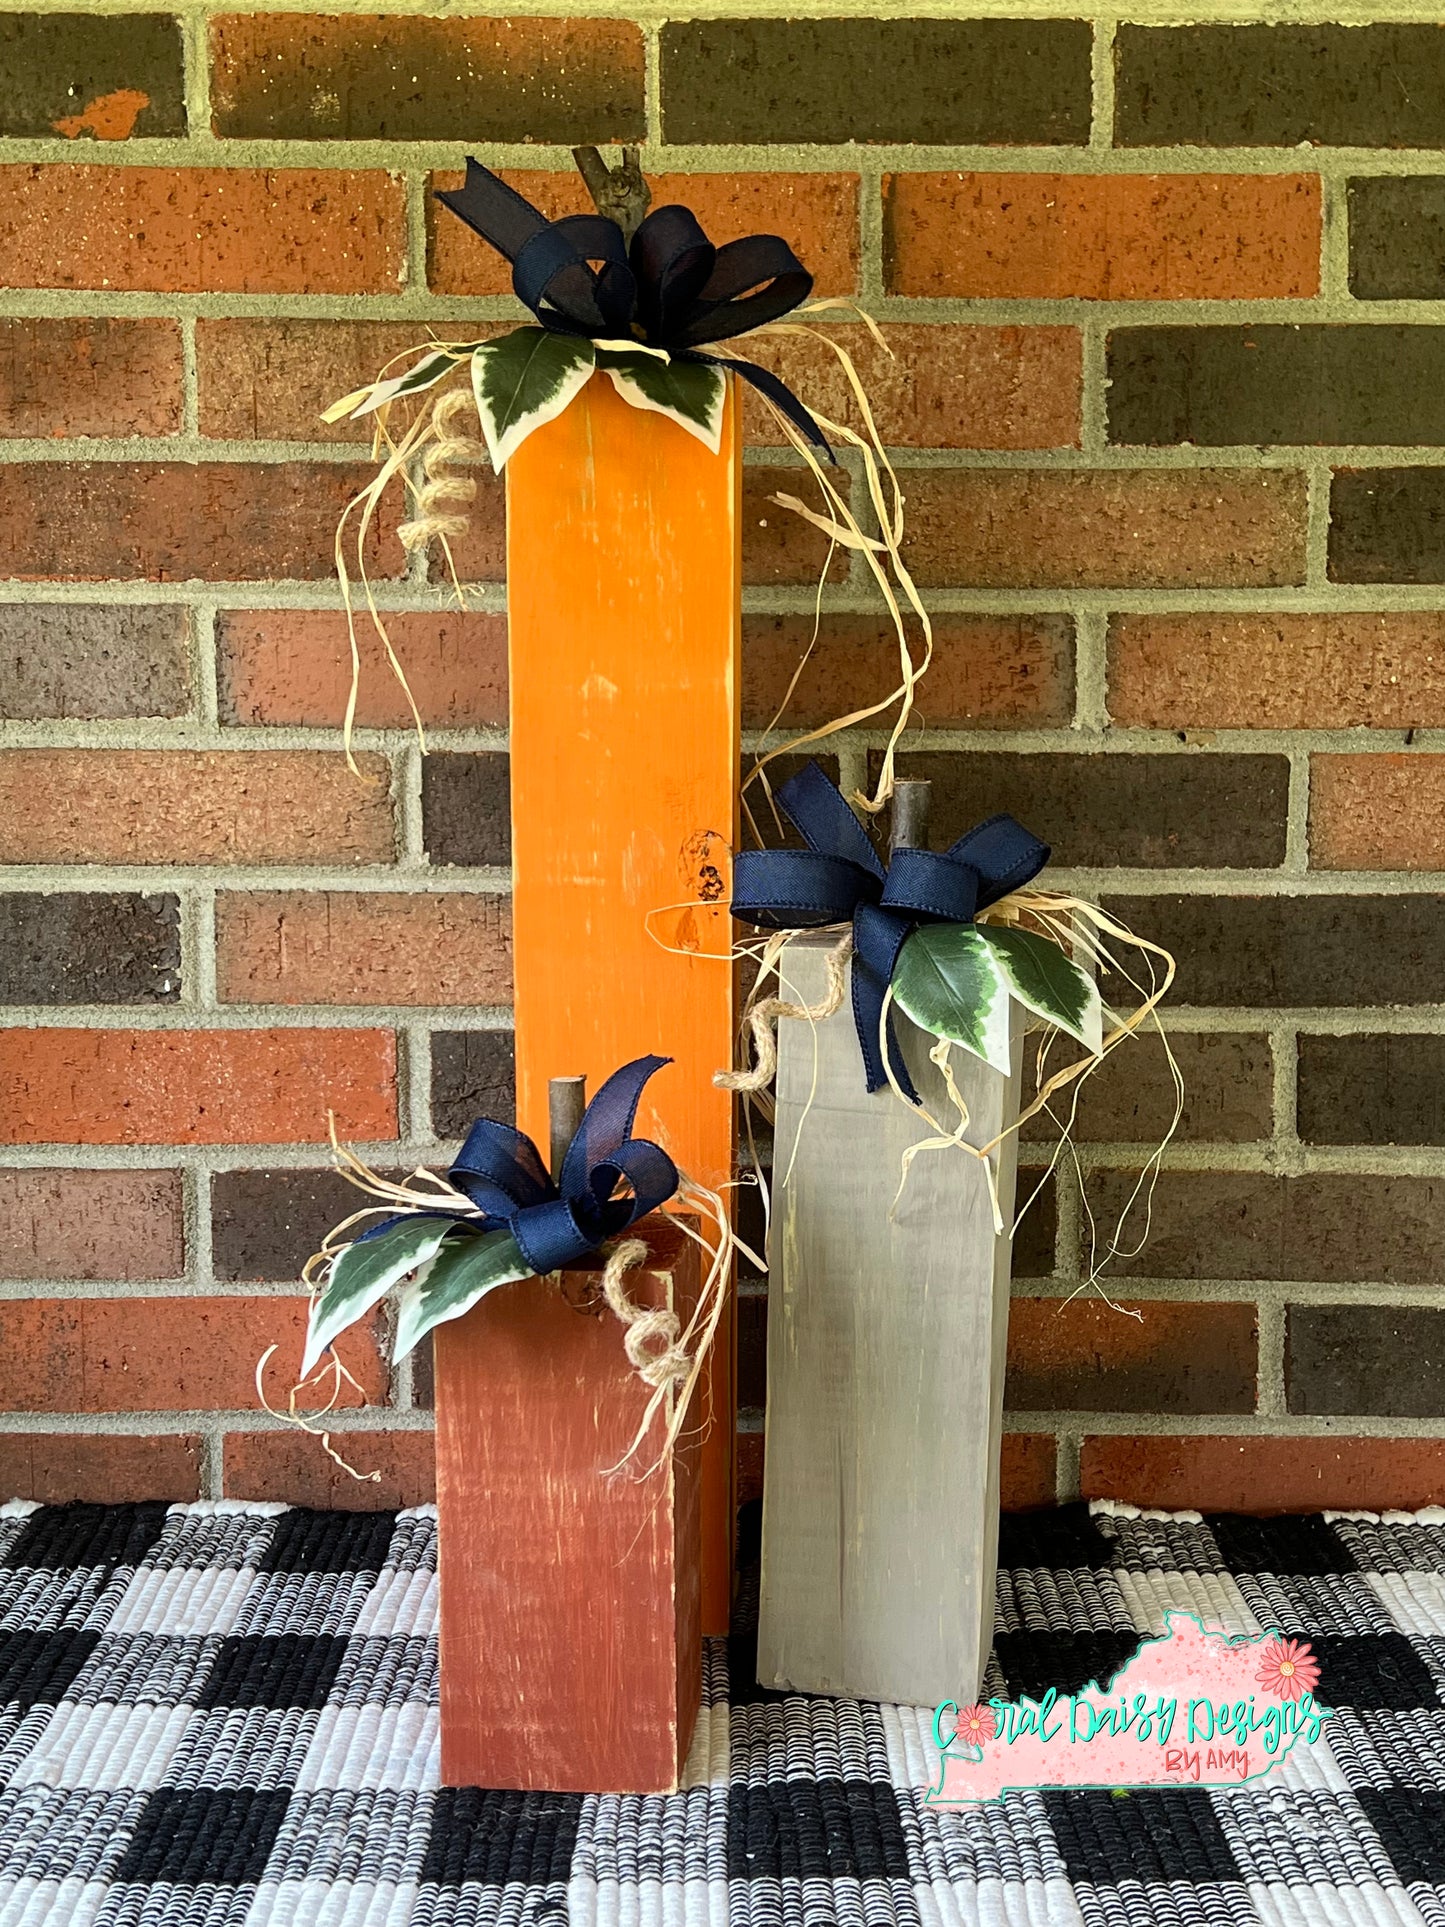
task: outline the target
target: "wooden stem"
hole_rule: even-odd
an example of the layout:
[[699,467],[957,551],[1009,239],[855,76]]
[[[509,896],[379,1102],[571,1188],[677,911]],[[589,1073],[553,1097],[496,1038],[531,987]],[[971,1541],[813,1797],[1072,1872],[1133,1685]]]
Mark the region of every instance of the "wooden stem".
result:
[[893,795],[890,834],[890,849],[893,853],[902,848],[928,849],[929,845],[929,821],[931,805],[931,781],[926,779],[903,779],[895,783]]
[[573,156],[600,215],[617,222],[625,242],[630,243],[650,204],[651,196],[639,164],[638,148],[624,145],[621,165],[615,170],[610,170],[595,145],[573,148]]
[[575,1075],[551,1078],[548,1085],[551,1171],[554,1182],[560,1183],[562,1165],[571,1142],[581,1125],[586,1106],[586,1076]]

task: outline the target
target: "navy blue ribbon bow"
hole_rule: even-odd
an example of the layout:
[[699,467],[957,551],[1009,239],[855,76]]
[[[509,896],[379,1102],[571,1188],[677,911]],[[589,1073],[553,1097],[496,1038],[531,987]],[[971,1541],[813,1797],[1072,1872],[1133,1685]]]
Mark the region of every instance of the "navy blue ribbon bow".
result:
[[[1051,849],[1004,813],[977,824],[942,854],[920,849],[898,849],[886,869],[858,818],[814,761],[778,789],[776,800],[809,847],[738,854],[734,862],[732,914],[740,919],[766,929],[815,928],[853,920],[852,1004],[870,1092],[888,1082],[879,1039],[884,997],[905,939],[920,922],[971,922],[978,912],[1035,877],[1047,863]],[[889,1063],[900,1086],[911,1099],[917,1096],[899,1050],[890,1015],[888,1030]]]
[[[670,1058],[646,1055],[616,1071],[595,1094],[567,1151],[558,1182],[554,1183],[533,1141],[513,1127],[485,1118],[474,1124],[448,1174],[449,1182],[485,1214],[480,1221],[445,1209],[420,1215],[455,1217],[462,1226],[481,1233],[507,1228],[536,1275],[543,1276],[586,1256],[667,1201],[677,1189],[680,1176],[672,1159],[656,1143],[631,1136],[638,1103],[645,1084]],[[372,1236],[420,1214],[408,1213],[376,1226],[365,1235]],[[613,1198],[620,1180],[631,1186],[631,1196]]]
[[545,329],[607,341],[637,339],[680,359],[731,368],[774,402],[812,443],[832,454],[814,418],[774,373],[744,359],[703,354],[700,347],[758,328],[799,306],[810,295],[814,280],[782,237],[760,233],[714,247],[691,210],[677,204],[658,207],[642,220],[628,247],[619,224],[599,214],[567,216],[551,222],[498,176],[468,156],[464,186],[436,197],[512,263],[514,291]]

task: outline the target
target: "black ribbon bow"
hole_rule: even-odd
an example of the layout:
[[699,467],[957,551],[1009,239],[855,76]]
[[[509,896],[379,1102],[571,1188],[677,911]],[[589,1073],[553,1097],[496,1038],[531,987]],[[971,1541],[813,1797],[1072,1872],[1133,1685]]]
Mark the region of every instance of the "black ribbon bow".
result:
[[832,458],[831,449],[811,414],[774,373],[745,359],[702,354],[699,346],[741,334],[785,315],[808,298],[814,280],[782,237],[759,233],[715,247],[691,211],[680,205],[659,206],[641,221],[628,247],[618,223],[599,214],[567,216],[551,222],[498,176],[468,156],[464,186],[436,197],[513,264],[513,290],[545,329],[610,342],[635,340],[666,351],[675,359],[731,368],[775,403],[810,441]]
[[[1047,863],[1051,850],[1006,813],[981,821],[943,853],[907,848],[896,851],[886,869],[858,819],[815,761],[808,764],[778,789],[776,800],[809,847],[738,854],[734,861],[732,914],[741,920],[768,929],[814,928],[853,920],[852,1004],[870,1092],[888,1082],[880,1044],[880,1024],[885,994],[906,937],[923,922],[970,922],[980,910],[1032,879]],[[888,1029],[888,1059],[900,1087],[913,1100],[917,1095],[900,1053],[890,1014]]]
[[[621,1068],[605,1081],[588,1105],[567,1152],[556,1184],[532,1140],[513,1127],[485,1118],[474,1124],[448,1174],[449,1182],[485,1214],[480,1220],[443,1208],[433,1212],[401,1214],[367,1231],[368,1238],[419,1215],[450,1217],[479,1234],[507,1228],[536,1275],[544,1276],[585,1256],[664,1203],[676,1191],[680,1176],[672,1159],[655,1142],[631,1136],[638,1103],[647,1081],[672,1059],[647,1055]],[[613,1198],[620,1180],[631,1186],[631,1197]]]

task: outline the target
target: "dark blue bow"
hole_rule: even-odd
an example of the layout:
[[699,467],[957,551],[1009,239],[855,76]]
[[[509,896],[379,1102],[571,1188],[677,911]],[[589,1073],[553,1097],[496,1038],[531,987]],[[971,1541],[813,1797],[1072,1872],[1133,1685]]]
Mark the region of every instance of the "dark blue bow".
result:
[[[676,1191],[680,1176],[673,1161],[656,1143],[631,1136],[638,1102],[647,1081],[672,1059],[647,1055],[619,1069],[597,1090],[567,1151],[558,1183],[554,1183],[533,1141],[515,1128],[485,1118],[475,1123],[447,1177],[484,1215],[480,1220],[443,1208],[434,1212],[402,1214],[368,1230],[369,1238],[419,1215],[455,1218],[460,1227],[482,1233],[507,1228],[536,1275],[544,1276],[592,1252],[664,1203]],[[622,1179],[631,1186],[631,1196],[615,1199],[613,1194]]]
[[741,358],[706,355],[698,347],[755,329],[798,307],[811,294],[813,279],[781,236],[756,234],[715,248],[689,208],[673,204],[654,209],[639,225],[629,247],[617,223],[599,214],[569,216],[550,222],[520,194],[470,156],[462,189],[438,192],[437,198],[512,263],[514,290],[542,326],[553,331],[603,340],[638,339],[679,359],[731,368],[775,403],[811,442],[833,455],[812,415],[773,372]]
[[[886,870],[868,836],[837,788],[813,761],[778,789],[776,800],[803,837],[808,849],[741,853],[734,860],[732,914],[742,920],[767,929],[814,928],[853,920],[852,1003],[870,1092],[888,1082],[880,1045],[880,1022],[885,994],[905,939],[921,921],[968,922],[981,910],[1035,877],[1047,863],[1051,850],[1005,813],[977,824],[942,854],[920,849],[898,849]],[[889,1014],[888,1058],[900,1086],[911,1099],[917,1096],[899,1050]]]

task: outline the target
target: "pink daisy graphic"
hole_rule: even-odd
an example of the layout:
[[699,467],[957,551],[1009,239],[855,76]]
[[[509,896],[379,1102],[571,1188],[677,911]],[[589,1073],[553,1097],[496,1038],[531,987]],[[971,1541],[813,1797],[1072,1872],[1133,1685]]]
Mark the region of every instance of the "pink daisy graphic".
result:
[[1314,1690],[1319,1678],[1319,1667],[1308,1642],[1278,1638],[1262,1651],[1260,1669],[1256,1675],[1258,1682],[1283,1699],[1290,1701],[1298,1699],[1305,1690]]
[[958,1738],[971,1746],[980,1746],[995,1737],[997,1730],[996,1718],[992,1710],[986,1705],[975,1703],[959,1712],[956,1729]]

